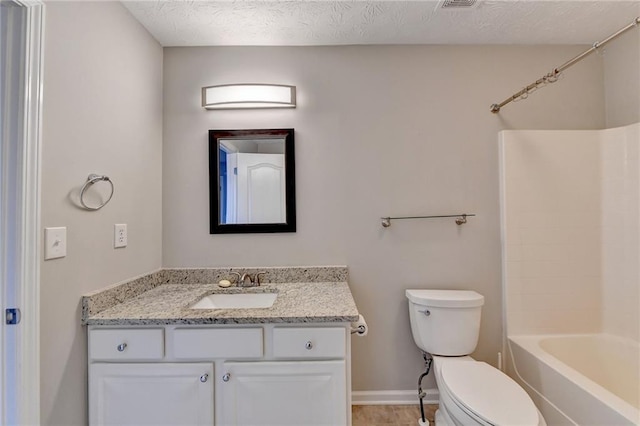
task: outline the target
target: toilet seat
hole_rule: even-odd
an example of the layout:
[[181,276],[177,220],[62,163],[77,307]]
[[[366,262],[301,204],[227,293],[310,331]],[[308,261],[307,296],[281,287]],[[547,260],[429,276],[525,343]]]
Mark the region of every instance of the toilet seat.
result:
[[483,362],[445,362],[441,370],[442,383],[438,383],[457,406],[482,424],[495,425],[539,425],[539,419],[537,409],[525,391],[513,380],[495,368]]

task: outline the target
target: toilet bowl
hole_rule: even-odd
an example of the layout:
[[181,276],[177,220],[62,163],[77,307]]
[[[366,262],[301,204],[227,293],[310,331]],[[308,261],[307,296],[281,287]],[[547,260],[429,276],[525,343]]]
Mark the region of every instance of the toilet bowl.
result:
[[436,418],[436,425],[545,425],[544,421],[528,395],[517,383],[499,370],[483,362],[479,362],[470,357],[442,357],[434,356],[434,368],[440,396],[440,403],[439,414]]
[[436,426],[485,425],[517,425],[546,426],[544,420],[528,395],[516,382],[499,370],[486,363],[477,361],[468,356],[476,347],[479,335],[480,313],[484,300],[483,296],[473,291],[433,290],[407,290],[406,295],[409,300],[409,310],[413,337],[418,346],[433,357],[432,371],[434,371],[439,393],[439,408],[436,412]]

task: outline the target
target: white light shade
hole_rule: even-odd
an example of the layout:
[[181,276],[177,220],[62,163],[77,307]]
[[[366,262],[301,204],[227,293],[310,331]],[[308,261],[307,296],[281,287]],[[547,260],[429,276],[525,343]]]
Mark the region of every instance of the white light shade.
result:
[[264,84],[234,84],[232,85],[222,85],[206,87],[202,88],[202,106],[206,109],[227,109],[260,108],[294,108],[296,105],[296,86]]

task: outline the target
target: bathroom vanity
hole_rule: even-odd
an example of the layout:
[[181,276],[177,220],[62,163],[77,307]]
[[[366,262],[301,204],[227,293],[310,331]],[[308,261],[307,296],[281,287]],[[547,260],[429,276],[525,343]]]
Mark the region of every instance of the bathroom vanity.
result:
[[[128,283],[86,296],[83,302],[83,320],[88,326],[89,398],[89,424],[238,425],[328,425],[350,425],[350,323],[357,320],[358,313],[346,281],[346,268],[328,274],[301,274],[296,282],[273,282],[259,287],[222,289],[215,284],[190,283],[202,279],[203,272],[189,275],[185,270],[163,270],[156,274],[165,275],[151,283],[142,284],[143,291]],[[273,305],[267,308],[193,309],[194,303],[213,293],[230,295],[247,294],[277,294]],[[293,279],[275,269],[269,274],[274,281]],[[223,275],[228,269],[207,273]],[[204,279],[215,280],[215,275]],[[342,281],[316,281],[327,279]]]

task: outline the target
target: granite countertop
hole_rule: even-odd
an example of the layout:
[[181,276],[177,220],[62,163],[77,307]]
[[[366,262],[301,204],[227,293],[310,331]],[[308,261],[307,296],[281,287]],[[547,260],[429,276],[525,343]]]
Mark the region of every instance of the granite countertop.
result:
[[[296,282],[282,282],[268,283],[258,287],[240,288],[236,287],[222,288],[215,284],[189,282],[194,279],[203,279],[202,274],[185,274],[183,269],[180,274],[165,270],[157,273],[159,277],[146,276],[137,279],[134,287],[129,282],[100,291],[83,297],[83,325],[157,325],[180,324],[245,324],[268,323],[331,322],[352,322],[358,320],[358,311],[346,281]],[[271,308],[236,309],[190,309],[189,307],[202,298],[212,293],[250,293],[265,292],[279,294]],[[345,274],[316,274],[311,278],[347,278]],[[282,276],[282,279],[291,278],[291,274],[278,275],[276,271],[270,271],[273,276]],[[308,274],[301,274],[300,278],[309,278]]]

